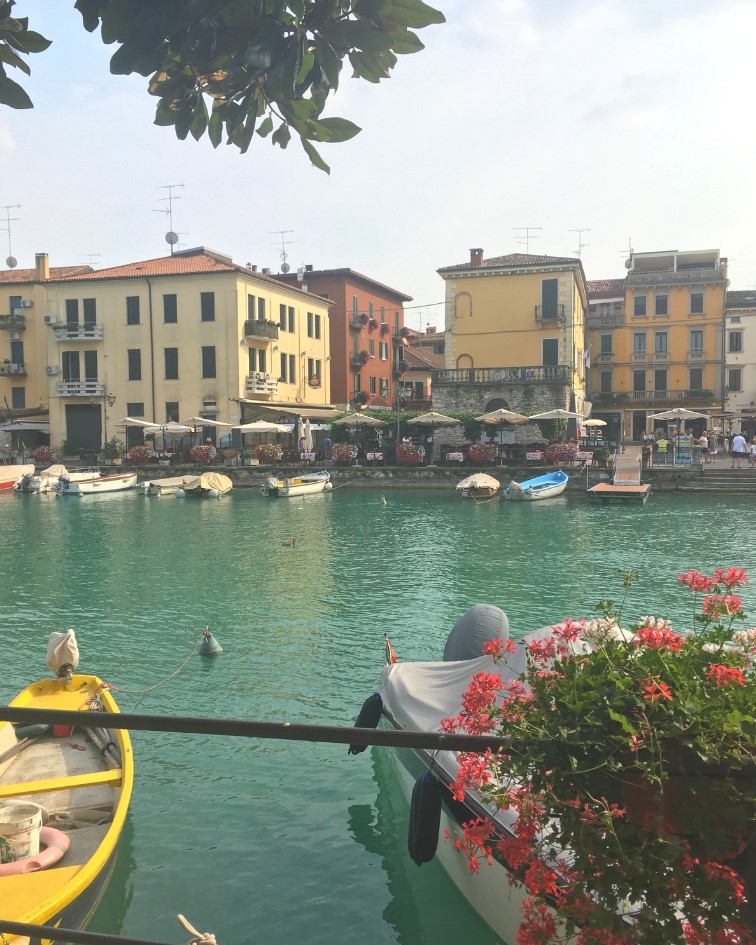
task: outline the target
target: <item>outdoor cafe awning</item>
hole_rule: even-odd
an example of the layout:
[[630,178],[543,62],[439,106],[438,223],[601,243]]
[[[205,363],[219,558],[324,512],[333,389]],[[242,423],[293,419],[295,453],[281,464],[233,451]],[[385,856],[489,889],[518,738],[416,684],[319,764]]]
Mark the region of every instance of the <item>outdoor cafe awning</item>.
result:
[[299,417],[316,421],[323,421],[327,422],[343,414],[343,407],[328,405],[317,405],[301,406],[288,402],[279,404],[275,403],[264,403],[241,398],[240,404],[243,405],[245,420],[262,418],[267,419],[284,416]]

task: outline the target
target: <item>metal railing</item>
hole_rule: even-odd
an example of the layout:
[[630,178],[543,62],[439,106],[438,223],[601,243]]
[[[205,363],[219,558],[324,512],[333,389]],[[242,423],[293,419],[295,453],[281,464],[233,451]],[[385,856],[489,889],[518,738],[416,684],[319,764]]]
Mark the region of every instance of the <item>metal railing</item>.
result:
[[656,285],[670,285],[716,283],[725,283],[725,276],[723,270],[719,268],[708,268],[677,271],[668,270],[657,272],[638,272],[630,271],[627,276],[627,284],[631,286]]
[[535,320],[538,322],[555,322],[564,323],[565,319],[565,308],[564,304],[547,305],[535,305]]
[[244,324],[244,332],[245,336],[275,340],[279,338],[279,333],[280,327],[277,323],[270,321],[247,319]]
[[586,327],[590,329],[616,327],[620,327],[624,326],[626,321],[624,312],[622,313],[594,315],[590,314],[586,316]]
[[106,391],[105,383],[97,380],[65,380],[56,383],[54,390],[55,396],[62,397],[85,397],[104,398]]
[[56,341],[87,340],[101,340],[103,337],[103,328],[102,324],[86,323],[81,324],[68,324],[61,326],[55,327],[53,331],[53,336]]
[[24,363],[14,362],[5,362],[0,364],[0,376],[25,376],[27,373],[26,368]]
[[557,366],[536,366],[481,368],[440,369],[432,372],[432,385],[491,384],[520,384],[537,383],[568,384],[570,381],[572,369],[564,365]]
[[0,315],[0,329],[19,330],[24,330],[26,327],[26,318],[23,314],[13,313]]

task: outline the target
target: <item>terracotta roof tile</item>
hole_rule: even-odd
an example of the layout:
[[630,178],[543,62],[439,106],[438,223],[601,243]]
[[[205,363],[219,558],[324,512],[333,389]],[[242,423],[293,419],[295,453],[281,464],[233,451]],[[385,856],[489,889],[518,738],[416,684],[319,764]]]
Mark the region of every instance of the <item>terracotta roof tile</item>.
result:
[[586,283],[587,292],[589,299],[600,298],[611,298],[624,297],[625,287],[625,279],[605,279],[601,280],[591,280]]
[[[50,281],[87,281],[130,278],[141,278],[167,275],[204,274],[214,272],[229,272],[242,271],[249,274],[250,270],[226,260],[226,258],[204,252],[199,252],[192,255],[176,254],[83,273],[52,277],[52,271]],[[259,272],[253,275],[260,276]]]
[[443,369],[445,365],[444,357],[421,348],[413,347],[404,350],[404,358],[408,366],[415,369]]
[[464,263],[437,269],[438,273],[462,270],[471,270],[491,268],[518,268],[530,266],[555,265],[580,265],[580,260],[576,257],[556,257],[518,253],[483,259],[480,265],[475,265],[468,261]]
[[[30,284],[36,282],[36,269],[15,269],[13,270],[4,270],[0,271],[0,284]],[[93,273],[92,267],[80,265],[76,266],[54,267],[50,269],[50,278],[64,278],[85,273]]]

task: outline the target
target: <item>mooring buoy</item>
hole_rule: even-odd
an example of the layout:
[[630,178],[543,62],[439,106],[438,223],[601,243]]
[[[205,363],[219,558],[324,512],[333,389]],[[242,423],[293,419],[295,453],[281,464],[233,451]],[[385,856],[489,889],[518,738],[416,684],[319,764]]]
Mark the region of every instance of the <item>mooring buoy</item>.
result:
[[199,649],[199,654],[205,656],[212,656],[220,654],[223,650],[221,646],[207,627],[203,634],[203,639]]

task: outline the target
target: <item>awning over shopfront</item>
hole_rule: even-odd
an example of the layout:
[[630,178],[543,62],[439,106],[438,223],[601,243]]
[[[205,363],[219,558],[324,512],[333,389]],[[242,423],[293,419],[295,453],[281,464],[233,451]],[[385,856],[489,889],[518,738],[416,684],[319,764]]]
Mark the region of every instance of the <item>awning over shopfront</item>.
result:
[[344,411],[342,407],[330,405],[299,405],[288,402],[282,403],[265,403],[242,399],[239,402],[242,409],[244,421],[248,422],[255,419],[270,419],[287,417],[309,419],[313,421],[328,422],[342,415]]

